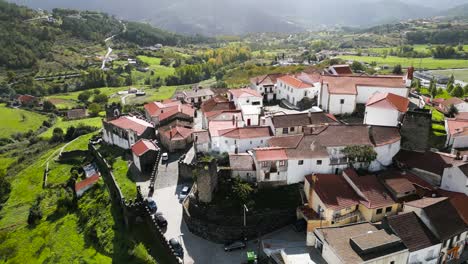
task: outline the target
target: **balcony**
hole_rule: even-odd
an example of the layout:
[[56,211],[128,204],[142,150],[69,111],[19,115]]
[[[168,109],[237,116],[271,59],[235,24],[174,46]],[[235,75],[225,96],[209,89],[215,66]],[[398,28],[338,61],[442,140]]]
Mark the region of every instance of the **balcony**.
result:
[[334,216],[333,218],[333,222],[338,223],[350,218],[357,217],[356,221],[357,221],[362,218],[360,211],[356,210],[352,212],[344,215]]

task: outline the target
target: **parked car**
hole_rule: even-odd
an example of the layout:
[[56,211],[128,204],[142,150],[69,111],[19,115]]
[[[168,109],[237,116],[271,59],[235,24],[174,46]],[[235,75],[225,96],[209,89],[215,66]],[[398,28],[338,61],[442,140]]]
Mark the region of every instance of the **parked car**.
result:
[[184,186],[181,191],[179,195],[179,200],[182,201],[186,198],[190,191],[190,187],[188,186]]
[[146,201],[148,208],[149,206],[150,211],[152,214],[156,213],[158,208],[157,209],[157,205],[155,201],[151,198],[147,198]]
[[168,158],[168,153],[166,152],[162,154],[162,160],[163,162],[168,161],[169,157]]
[[231,251],[240,249],[244,249],[246,246],[246,244],[242,241],[234,241],[234,242],[226,244],[224,247],[224,250],[227,251]]
[[162,212],[157,212],[157,213],[153,215],[153,219],[155,219],[157,224],[158,224],[159,227],[165,227],[169,224],[168,223],[166,219],[163,215]]
[[177,239],[175,238],[171,238],[169,242],[170,244],[174,250],[176,256],[182,259],[184,254],[183,249],[181,245]]

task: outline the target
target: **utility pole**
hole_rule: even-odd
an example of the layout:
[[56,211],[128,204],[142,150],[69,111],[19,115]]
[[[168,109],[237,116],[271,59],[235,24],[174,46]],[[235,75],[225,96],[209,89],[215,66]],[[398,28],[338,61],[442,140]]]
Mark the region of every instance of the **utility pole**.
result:
[[245,204],[243,204],[243,219],[244,227],[246,227],[246,212],[247,212],[249,211]]

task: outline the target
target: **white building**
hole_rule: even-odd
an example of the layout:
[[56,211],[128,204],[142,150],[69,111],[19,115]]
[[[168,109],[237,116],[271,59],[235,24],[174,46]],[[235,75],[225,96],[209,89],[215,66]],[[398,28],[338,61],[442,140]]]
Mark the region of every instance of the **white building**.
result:
[[382,221],[384,228],[398,236],[409,250],[408,264],[417,264],[422,263],[433,264],[437,264],[442,245],[418,217],[415,213],[411,212],[387,217]]
[[460,166],[454,166],[445,168],[442,177],[440,188],[444,190],[455,192],[463,193],[468,195],[468,164],[464,164]]
[[295,105],[299,102],[306,97],[312,99],[318,96],[320,89],[320,85],[316,86],[313,84],[307,83],[295,77],[288,75],[281,77],[277,79],[277,86],[278,94],[277,96],[279,100],[285,99],[291,104]]
[[212,139],[211,146],[211,150],[222,153],[224,152],[231,153],[242,153],[255,148],[263,147],[267,146],[267,142],[273,135],[269,127],[237,127],[233,128],[222,129],[217,132],[217,136],[210,135]]
[[446,147],[452,147],[453,149],[466,148],[468,147],[468,119],[450,118],[445,118],[445,129],[447,134],[446,143]]
[[409,101],[407,98],[396,95],[389,93],[376,93],[370,97],[366,105],[364,120],[364,124],[370,125],[381,126],[386,126],[397,127],[400,123],[404,115],[408,109]]
[[183,91],[181,95],[182,99],[185,103],[192,104],[200,104],[214,97],[214,93],[211,89],[207,88],[203,89],[195,88],[195,89]]
[[[285,168],[287,177],[284,179],[288,185],[304,181],[304,176],[310,174],[317,173],[328,174],[333,173],[337,174],[349,166],[348,161],[342,151],[347,146],[357,145],[373,147],[377,154],[377,159],[369,165],[369,170],[374,171],[380,170],[392,164],[392,157],[396,155],[400,149],[400,143],[401,137],[397,128],[387,127],[347,126],[345,125],[332,125],[313,128],[306,128],[303,134],[273,137],[268,143],[269,147],[282,149],[285,153],[287,161]],[[255,165],[259,168],[259,164],[256,159]],[[355,164],[356,168],[362,164]]]
[[439,106],[442,110],[443,112],[448,113],[451,106],[452,105],[454,105],[458,111],[459,113],[468,112],[468,103],[461,99],[456,97],[452,97],[452,98],[447,99],[440,103]]
[[251,105],[242,105],[241,107],[242,119],[245,126],[259,126],[260,124],[260,120],[261,108],[257,106]]
[[141,139],[134,144],[131,148],[133,157],[133,162],[137,169],[141,172],[151,172],[155,164],[159,150],[159,148],[154,141],[149,140],[145,139]]
[[341,76],[323,75],[321,78],[322,83],[320,95],[320,107],[332,114],[352,114],[356,109],[356,104],[365,104],[374,93],[390,93],[407,98],[410,90],[406,87],[406,82],[404,77],[398,76]]
[[439,263],[444,263],[449,260],[458,259],[463,252],[465,247],[465,242],[467,238],[467,228],[464,222],[459,215],[457,211],[446,197],[442,197],[438,198],[424,198],[416,201],[406,202],[403,206],[403,212],[414,212],[422,221],[425,225],[442,244],[441,246]]
[[285,74],[267,74],[269,75],[264,75],[255,77],[250,79],[251,84],[251,88],[255,90],[261,95],[263,96],[263,100],[268,102],[277,100],[277,78],[278,78],[284,75]]
[[263,106],[263,98],[261,94],[260,94],[255,90],[248,88],[241,88],[239,89],[230,89],[228,92],[228,99],[233,102],[235,103],[236,108],[240,109],[242,105],[251,105],[261,107]]
[[140,139],[154,139],[156,135],[155,130],[153,124],[146,122],[146,121],[133,116],[122,116],[120,117],[109,121],[103,120],[103,128],[102,137],[104,141],[109,144],[115,145],[119,147],[124,149],[128,149]]

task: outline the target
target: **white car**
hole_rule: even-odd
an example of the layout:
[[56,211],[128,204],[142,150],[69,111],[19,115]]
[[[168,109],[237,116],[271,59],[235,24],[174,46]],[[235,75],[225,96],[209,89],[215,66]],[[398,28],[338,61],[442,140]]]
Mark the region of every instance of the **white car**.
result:
[[179,200],[182,201],[186,198],[190,191],[190,187],[188,186],[184,186],[181,191],[179,195]]
[[162,154],[162,161],[167,161],[169,157],[168,158],[168,153],[166,152]]

